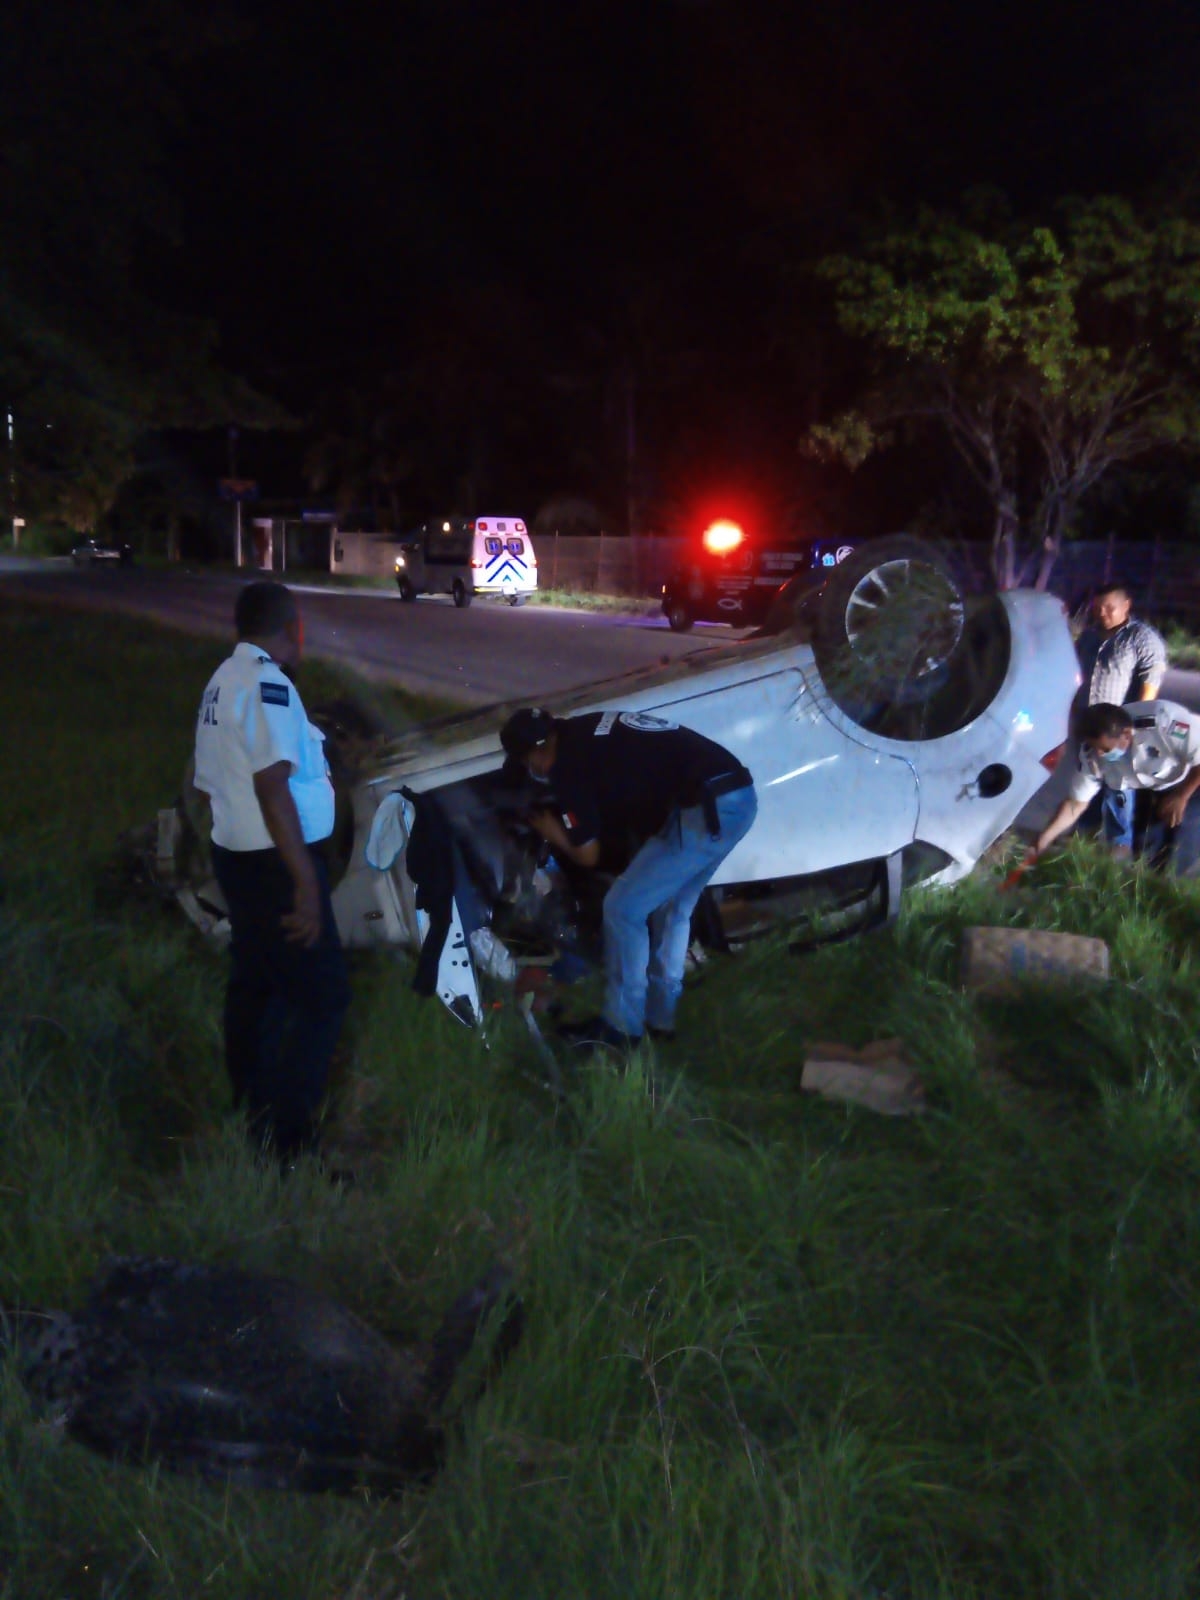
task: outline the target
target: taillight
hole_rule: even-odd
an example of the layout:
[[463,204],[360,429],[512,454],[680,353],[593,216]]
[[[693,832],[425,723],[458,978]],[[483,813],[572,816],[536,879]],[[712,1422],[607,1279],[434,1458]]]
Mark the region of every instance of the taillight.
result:
[[1054,772],[1067,746],[1065,741],[1043,755],[1040,759],[1040,764],[1049,772]]
[[472,569],[481,569],[485,567],[486,563],[482,560],[473,557],[470,563]]
[[488,525],[486,521],[482,520],[475,525],[478,531],[483,532],[487,532]]

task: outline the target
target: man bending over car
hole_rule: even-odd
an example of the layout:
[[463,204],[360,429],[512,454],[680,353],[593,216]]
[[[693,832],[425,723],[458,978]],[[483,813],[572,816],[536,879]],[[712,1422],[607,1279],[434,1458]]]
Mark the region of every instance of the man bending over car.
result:
[[603,909],[606,992],[603,1016],[561,1030],[580,1044],[637,1045],[645,1029],[658,1038],[672,1036],[696,902],[718,867],[752,826],[758,805],[751,774],[731,753],[699,733],[654,715],[608,711],[559,720],[541,708],[516,711],[500,732],[503,749],[550,789],[546,808],[534,808],[529,823],[559,857],[589,870],[600,864],[601,838],[621,835],[633,838],[637,852],[606,893]]

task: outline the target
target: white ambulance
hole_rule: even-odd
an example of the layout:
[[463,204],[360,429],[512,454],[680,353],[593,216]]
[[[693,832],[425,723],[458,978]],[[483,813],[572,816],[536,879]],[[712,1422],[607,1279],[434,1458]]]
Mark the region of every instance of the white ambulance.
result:
[[449,594],[458,608],[467,607],[476,594],[503,598],[515,606],[525,602],[537,587],[537,560],[527,526],[521,518],[509,516],[482,516],[475,518],[452,517],[431,519],[403,540],[393,563],[401,601],[412,602],[422,594]]

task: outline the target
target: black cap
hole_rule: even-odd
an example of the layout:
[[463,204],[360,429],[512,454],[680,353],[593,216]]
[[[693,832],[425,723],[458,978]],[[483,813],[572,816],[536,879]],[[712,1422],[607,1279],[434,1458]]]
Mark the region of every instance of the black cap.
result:
[[523,708],[512,715],[501,729],[500,740],[503,748],[508,755],[523,760],[534,750],[545,743],[553,729],[555,720],[549,712],[540,708]]

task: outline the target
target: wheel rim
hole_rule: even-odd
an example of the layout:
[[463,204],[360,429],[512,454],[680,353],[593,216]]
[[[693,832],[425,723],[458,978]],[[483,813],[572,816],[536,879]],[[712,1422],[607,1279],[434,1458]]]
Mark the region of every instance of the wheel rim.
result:
[[936,567],[909,557],[898,557],[872,569],[856,584],[846,602],[844,620],[846,638],[855,654],[870,658],[872,669],[888,679],[918,681],[940,668],[953,653],[963,633],[964,603],[952,579]]

